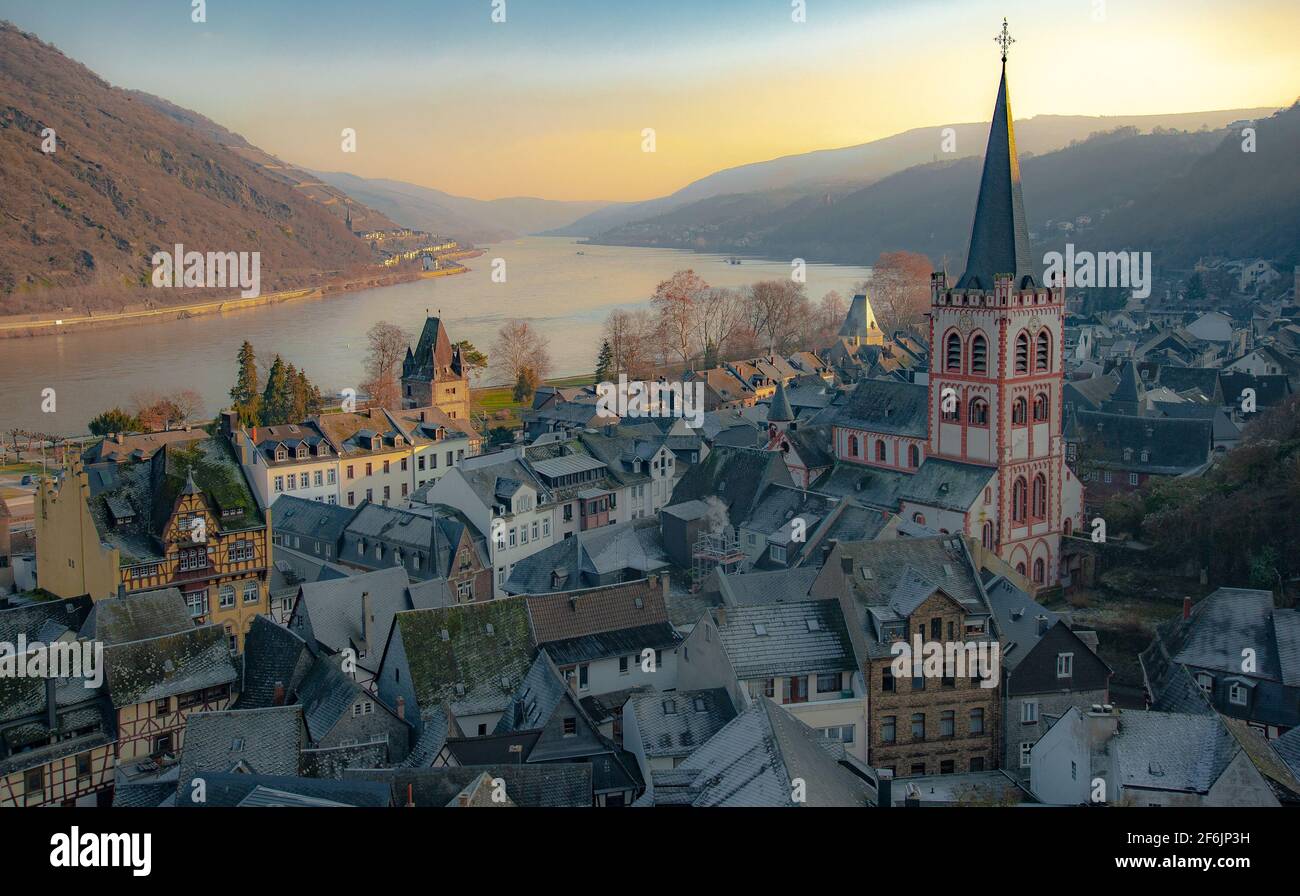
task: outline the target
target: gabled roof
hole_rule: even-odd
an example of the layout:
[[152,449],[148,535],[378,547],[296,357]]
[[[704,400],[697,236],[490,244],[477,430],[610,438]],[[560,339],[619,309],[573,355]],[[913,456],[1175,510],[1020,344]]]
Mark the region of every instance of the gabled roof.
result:
[[276,534],[291,534],[336,543],[353,517],[358,513],[358,508],[349,508],[320,501],[309,500],[290,495],[282,494],[272,504],[272,525]]
[[667,693],[649,690],[638,691],[629,696],[628,705],[635,717],[646,757],[684,757],[703,745],[738,714],[725,687],[697,690],[679,690]]
[[306,642],[286,627],[279,625],[266,616],[258,615],[253,620],[244,641],[242,681],[236,709],[254,709],[275,705],[277,683],[284,688],[284,699],[294,692],[312,665],[312,658]]
[[416,807],[424,806],[439,807],[448,805],[464,787],[484,773],[503,780],[508,797],[516,806],[540,808],[590,808],[593,803],[593,766],[585,763],[540,763],[519,765],[514,763],[483,766],[468,766],[422,769],[362,770],[346,770],[344,783],[368,781],[380,782],[390,788],[394,805],[405,806],[410,794]]
[[[535,645],[524,598],[504,598],[452,607],[407,611],[396,614],[391,638],[401,637],[407,659],[411,683],[422,714],[447,702],[457,716],[504,710],[530,666]],[[391,654],[386,650],[385,663]]]
[[317,743],[327,735],[359,700],[368,699],[379,704],[376,711],[386,712],[387,708],[362,687],[351,677],[343,672],[335,660],[331,658],[320,658],[315,662],[307,675],[297,689],[297,695],[307,732],[312,742]]
[[[310,804],[328,804],[377,808],[392,805],[392,793],[386,784],[349,775],[347,780],[241,773],[221,773],[205,772],[202,776],[205,783],[205,800],[196,803],[184,795],[195,793],[188,779],[180,779],[176,806],[193,807],[226,808],[243,805],[260,789],[261,798],[254,798],[262,805],[276,805],[305,804],[291,801],[291,797],[298,797]],[[279,800],[265,798],[272,794],[281,795]]]
[[1148,711],[1123,713],[1118,731],[1110,743],[1121,785],[1126,787],[1204,794],[1208,792],[1241,749],[1217,713],[1192,715]]
[[303,715],[299,706],[282,706],[257,709],[191,713],[187,716],[179,776],[179,780],[186,781],[203,772],[228,772],[237,770],[249,773],[273,775],[296,775],[299,770],[299,753],[303,745]]
[[856,669],[857,665],[846,624],[838,602],[830,600],[806,600],[731,607],[716,612],[717,625],[722,645],[738,678],[742,681],[779,676],[839,672]]
[[558,594],[529,596],[524,599],[538,644],[546,644],[595,634],[668,623],[668,614],[662,588],[657,579],[643,579],[635,581]]
[[905,480],[899,492],[899,498],[937,507],[964,512],[974,505],[997,472],[996,468],[931,457],[926,457],[911,479]]
[[[820,742],[820,736],[800,720],[763,696],[671,771],[653,773],[656,805],[774,807],[795,805],[861,807],[872,804],[873,795],[867,783],[840,765]],[[805,802],[796,804],[794,779],[802,779]]]
[[1175,662],[1186,666],[1241,675],[1241,650],[1247,646],[1255,651],[1256,670],[1251,676],[1280,682],[1289,687],[1300,687],[1300,610],[1274,609],[1272,593],[1264,590],[1229,588],[1220,588],[1196,605],[1189,620],[1175,619],[1169,626],[1162,626],[1158,633]]
[[807,600],[808,592],[819,572],[815,567],[800,567],[791,569],[768,571],[752,571],[741,574],[729,574],[719,571],[718,582],[724,603],[729,606],[749,606]]
[[183,632],[194,628],[194,621],[182,593],[176,587],[122,596],[96,602],[81,630],[81,635],[88,639],[101,642],[107,646]]
[[224,628],[218,623],[178,633],[106,647],[104,651],[107,684],[114,707],[121,707],[233,683],[238,680],[238,670],[231,656]]
[[861,430],[919,438],[927,437],[929,404],[928,389],[925,385],[887,380],[868,379],[858,383],[834,417],[835,425]]
[[[390,567],[344,578],[324,580],[301,585],[298,599],[293,611],[295,616],[304,615],[310,620],[310,633],[315,642],[334,654],[350,647],[367,654],[380,648],[385,643],[396,613],[413,608],[410,599],[407,572],[401,567]],[[362,594],[368,594],[373,618],[363,626],[362,611]]]
[[958,282],[957,289],[993,290],[995,276],[1001,274],[1013,275],[1013,290],[1033,285],[1035,277],[1023,204],[1020,172],[1015,142],[1014,121],[1010,104],[1004,61],[984,162],[965,272]]
[[778,453],[755,449],[715,447],[703,461],[692,466],[675,487],[672,497],[674,505],[693,500],[702,500],[710,496],[716,496],[724,502],[733,522],[748,518],[758,497],[766,486],[772,483],[792,485],[793,480],[783,460]]
[[38,640],[46,641],[46,637],[39,637],[52,625],[75,632],[79,630],[92,610],[93,604],[88,596],[69,599],[41,601],[22,606],[0,610],[0,643],[15,644],[21,634],[30,643]]
[[1196,471],[1208,463],[1212,454],[1213,426],[1212,420],[1175,418],[1104,413],[1083,410],[1075,412],[1073,431],[1067,433],[1068,440],[1081,444],[1080,452],[1085,453],[1087,463],[1100,467],[1160,475],[1180,475]]

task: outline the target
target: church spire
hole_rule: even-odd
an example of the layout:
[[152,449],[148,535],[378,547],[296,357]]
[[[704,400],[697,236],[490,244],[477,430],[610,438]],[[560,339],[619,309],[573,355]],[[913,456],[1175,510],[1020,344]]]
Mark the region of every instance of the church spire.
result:
[[1014,41],[1009,34],[1004,19],[1003,32],[995,39],[1002,49],[1002,74],[985,156],[966,269],[957,285],[958,289],[993,290],[995,274],[1014,274],[1014,286],[1018,289],[1035,281],[1023,204],[1021,184],[1006,74],[1007,49]]

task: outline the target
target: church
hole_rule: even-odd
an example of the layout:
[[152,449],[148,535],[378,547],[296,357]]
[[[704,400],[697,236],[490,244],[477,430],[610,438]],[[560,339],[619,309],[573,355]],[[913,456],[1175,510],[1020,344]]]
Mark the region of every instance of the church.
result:
[[[828,420],[835,467],[812,488],[897,512],[905,524],[973,537],[1042,589],[1061,581],[1061,539],[1082,525],[1083,485],[1066,465],[1062,429],[1064,286],[1040,283],[1028,239],[1004,54],[1002,72],[984,161],[965,271],[953,284],[944,271],[932,274],[929,325],[930,369],[927,384],[885,379],[863,379]],[[775,419],[769,446],[798,454],[802,439],[789,433],[794,421]]]

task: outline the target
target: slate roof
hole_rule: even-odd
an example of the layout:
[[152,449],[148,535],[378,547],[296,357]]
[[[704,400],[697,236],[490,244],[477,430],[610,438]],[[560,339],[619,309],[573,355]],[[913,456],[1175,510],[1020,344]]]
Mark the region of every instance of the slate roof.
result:
[[1002,648],[1002,662],[1009,670],[1013,670],[1031,652],[1042,636],[1039,632],[1038,616],[1045,617],[1048,630],[1063,617],[1035,602],[1033,598],[1005,578],[998,576],[986,583],[985,588],[989,606],[996,620],[998,633]]
[[535,645],[529,621],[529,610],[523,598],[506,598],[451,607],[401,612],[395,618],[393,636],[402,639],[410,669],[411,683],[422,713],[448,702],[456,715],[503,711],[530,666]]
[[[1076,427],[1066,436],[1069,440],[1080,444],[1080,453],[1086,455],[1087,463],[1100,467],[1160,475],[1181,475],[1195,471],[1209,462],[1212,451],[1213,427],[1210,420],[1184,419],[1077,411],[1074,417]],[[1148,461],[1141,461],[1143,451],[1147,452]]]
[[909,485],[912,474],[838,461],[830,472],[812,484],[815,491],[878,508],[897,509],[899,496]]
[[958,289],[993,290],[995,274],[1013,275],[1013,288],[1034,285],[1035,272],[1023,205],[1021,181],[1015,141],[1014,120],[1011,109],[1004,61],[984,162],[965,272],[957,284]]
[[775,394],[772,398],[767,417],[769,422],[789,422],[795,420],[786,392],[784,381],[778,379]]
[[827,600],[805,600],[801,601],[731,607],[715,613],[721,643],[738,678],[743,681],[779,676],[839,672],[858,669],[847,627],[837,601]]
[[[176,806],[193,807],[226,808],[240,806],[258,789],[305,798],[312,801],[323,801],[357,807],[379,808],[392,805],[392,792],[387,784],[350,775],[344,780],[277,775],[234,773],[205,773],[201,775],[206,785],[206,800],[197,804],[186,796],[194,792],[188,780],[180,779]],[[261,800],[264,805],[271,801]]]
[[741,574],[719,573],[718,581],[724,603],[730,606],[750,606],[784,602],[798,602],[807,600],[809,590],[819,573],[819,569],[811,567],[799,567],[794,569],[766,571],[752,571]]
[[464,735],[442,707],[435,707],[430,711],[422,714],[422,727],[418,737],[400,766],[404,768],[428,768],[432,766],[450,737],[460,737]]
[[898,492],[899,498],[937,507],[963,512],[971,508],[996,474],[996,468],[930,457],[927,457],[913,475],[902,484]]
[[[401,567],[389,567],[345,578],[318,581],[301,585],[298,599],[293,612],[295,617],[305,615],[310,621],[310,634],[316,643],[335,653],[351,647],[367,654],[382,647],[392,626],[394,614],[412,608],[407,572]],[[364,638],[362,632],[362,595],[368,593],[373,619]]]
[[319,743],[343,719],[359,699],[369,699],[378,704],[375,712],[387,712],[386,707],[348,675],[343,672],[335,660],[321,657],[313,666],[297,690],[297,696],[308,735],[313,743]]
[[460,377],[462,373],[460,350],[450,342],[446,328],[438,317],[430,316],[426,320],[414,352],[409,349],[403,364],[403,379],[418,379],[426,381]]
[[[591,584],[595,577],[628,571],[635,577],[640,578],[663,569],[671,564],[663,549],[656,520],[651,518],[625,522],[584,532],[578,537],[563,539],[516,563],[504,587],[510,594],[543,594],[581,588]],[[556,572],[563,572],[563,580],[557,580]]]
[[[760,699],[724,726],[715,736],[669,772],[653,772],[655,805],[774,807],[796,805],[858,807],[872,805],[874,795],[867,783],[840,765],[819,743],[821,737],[807,725],[765,697]],[[795,803],[792,779],[803,779],[806,799],[802,804]]]
[[1249,646],[1256,651],[1256,671],[1250,676],[1280,682],[1289,687],[1300,687],[1300,610],[1274,609],[1272,593],[1264,590],[1220,588],[1196,605],[1189,620],[1175,619],[1170,626],[1162,626],[1158,633],[1177,664],[1241,675],[1241,649]]
[[97,601],[81,629],[81,636],[90,640],[100,641],[107,646],[158,637],[192,630],[195,623],[182,594],[178,588],[168,588]]
[[265,616],[257,615],[253,620],[245,637],[242,661],[242,683],[235,709],[255,709],[274,705],[277,682],[285,688],[285,700],[293,694],[312,665],[312,658],[307,645],[299,636]]
[[1191,368],[1163,365],[1158,368],[1157,383],[1179,393],[1194,389],[1211,398],[1219,397],[1218,404],[1223,400],[1219,387],[1219,370],[1215,368]]
[[[545,728],[560,703],[568,697],[579,713],[585,716],[586,712],[572,695],[565,681],[545,649],[541,649],[513,697],[510,704],[499,720],[493,734],[500,735],[533,731]],[[596,725],[588,716],[587,721],[594,730]]]
[[21,634],[29,644],[37,640],[48,643],[48,638],[43,636],[51,625],[64,629],[79,630],[92,609],[93,603],[89,597],[41,601],[22,606],[0,610],[0,643],[15,644]]
[[238,678],[238,670],[230,654],[224,627],[218,623],[178,633],[104,647],[104,659],[107,685],[114,707],[118,708],[235,682]]
[[337,544],[348,524],[358,511],[358,508],[348,508],[319,501],[309,500],[290,495],[282,494],[272,504],[272,525],[275,533],[304,536]]
[[1272,746],[1279,756],[1283,760],[1294,775],[1300,776],[1300,727],[1294,727],[1272,742]]
[[276,775],[296,775],[299,771],[299,752],[304,745],[302,708],[297,706],[281,706],[258,709],[192,713],[187,716],[180,764],[179,781],[187,781],[208,771],[226,772],[238,769],[257,774]]
[[778,453],[755,449],[720,447],[716,446],[703,461],[691,467],[677,484],[672,495],[674,505],[694,500],[702,500],[711,495],[719,497],[726,505],[733,522],[748,518],[759,496],[767,485],[774,483],[792,485],[793,481],[783,460]]
[[873,432],[919,438],[925,438],[928,434],[929,399],[927,386],[890,380],[869,380],[858,383],[834,417],[834,425]]
[[449,767],[432,769],[352,770],[345,771],[345,782],[362,781],[381,782],[391,789],[391,799],[395,805],[406,806],[409,792],[413,797],[415,806],[445,807],[470,783],[484,773],[504,780],[506,796],[517,806],[540,808],[587,808],[593,805],[592,765],[588,763],[539,763],[520,765],[503,763],[498,765]]
[[1124,713],[1120,719],[1119,730],[1109,743],[1121,784],[1125,787],[1137,787],[1157,790],[1206,794],[1241,749],[1217,714],[1190,715],[1149,711]]
[[671,692],[639,691],[628,697],[628,703],[635,717],[646,757],[685,757],[704,744],[738,715],[725,687],[696,690],[680,690]]

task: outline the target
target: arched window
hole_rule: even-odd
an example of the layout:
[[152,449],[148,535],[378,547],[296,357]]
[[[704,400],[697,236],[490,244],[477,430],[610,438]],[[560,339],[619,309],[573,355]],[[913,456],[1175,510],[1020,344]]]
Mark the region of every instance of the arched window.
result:
[[1051,365],[1050,360],[1050,332],[1044,329],[1038,333],[1035,357],[1035,370],[1038,372],[1044,372],[1049,370]]
[[1016,337],[1015,350],[1015,374],[1024,374],[1029,372],[1029,337],[1027,331],[1023,331]]
[[920,451],[917,445],[911,445],[908,452],[909,464],[910,467],[915,468],[920,466]]
[[[941,419],[946,422],[960,422],[961,416],[961,401],[954,398],[951,403],[951,410],[941,410]],[[949,399],[945,398],[941,404],[941,408],[947,407]]]
[[991,521],[985,521],[982,528],[981,541],[984,548],[991,550],[994,548],[993,533],[993,525]]
[[987,374],[987,340],[983,334],[977,333],[973,338],[971,344],[971,372],[974,374]]
[[879,462],[885,462],[887,457],[887,452],[886,443],[882,440],[878,440],[876,444],[876,460]]
[[1046,422],[1049,418],[1049,400],[1046,393],[1040,393],[1034,398],[1033,413],[1033,420],[1036,422]]
[[919,525],[925,526],[925,517],[921,512],[916,512],[913,516],[913,522]]
[[1042,558],[1039,558],[1034,561],[1033,572],[1033,579],[1036,584],[1045,584],[1045,564]]
[[1013,425],[1025,425],[1027,421],[1027,402],[1022,396],[1014,400],[1012,404],[1012,421]]
[[1040,473],[1034,477],[1032,492],[1032,510],[1033,518],[1040,520],[1046,518],[1047,492],[1046,478]]
[[989,405],[984,399],[977,398],[970,401],[969,412],[969,423],[974,426],[986,427],[988,425]]
[[1025,563],[1021,562],[1016,564],[1016,571],[1021,575],[1025,575],[1026,571]]
[[958,333],[954,332],[947,337],[946,358],[946,363],[945,370],[951,372],[961,372],[961,358],[962,350],[961,337]]
[[1071,518],[1066,518],[1063,523],[1063,533],[1067,536],[1071,536],[1073,527]]
[[1012,491],[1012,520],[1018,522],[1022,522],[1026,519],[1027,503],[1027,486],[1024,478],[1020,477],[1015,480]]
[[850,434],[848,441],[848,453],[850,457],[857,457],[859,453],[858,448],[858,439],[856,435]]

